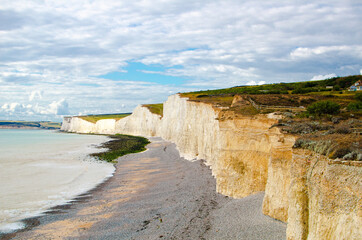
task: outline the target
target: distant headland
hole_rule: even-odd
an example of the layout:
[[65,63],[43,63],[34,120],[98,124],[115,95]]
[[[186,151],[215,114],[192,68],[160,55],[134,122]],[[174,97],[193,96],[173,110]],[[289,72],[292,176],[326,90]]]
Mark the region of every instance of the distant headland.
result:
[[61,125],[62,124],[58,122],[44,121],[18,121],[4,120],[0,120],[0,129],[60,129]]

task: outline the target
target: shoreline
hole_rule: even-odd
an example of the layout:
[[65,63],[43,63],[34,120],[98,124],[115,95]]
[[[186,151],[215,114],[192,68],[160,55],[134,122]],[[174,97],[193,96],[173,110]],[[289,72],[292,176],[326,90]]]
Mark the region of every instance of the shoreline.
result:
[[50,129],[46,128],[34,127],[28,127],[24,126],[26,127],[20,126],[0,126],[0,130],[3,129],[25,129],[38,130],[36,129],[43,130],[59,130],[57,129]]
[[[25,225],[25,227],[9,233],[1,233],[0,231],[0,240],[5,240],[12,239],[19,233],[23,232],[30,231],[41,224],[40,219],[46,215],[60,214],[64,211],[71,210],[73,205],[75,205],[86,201],[91,199],[93,194],[98,191],[102,191],[102,187],[113,177],[113,173],[112,176],[106,177],[103,182],[102,182],[98,184],[93,188],[75,197],[68,202],[60,205],[55,206],[50,208],[44,212],[39,216],[36,216],[28,218],[21,220]],[[114,163],[113,165],[115,166],[115,172],[117,169]]]
[[126,155],[118,159],[113,176],[93,189],[79,196],[70,203],[62,206],[55,207],[45,215],[30,220],[33,225],[28,229],[9,234],[4,239],[61,239],[65,238],[88,239],[151,239],[163,238],[170,239],[236,239],[272,239],[284,239],[286,224],[265,216],[261,212],[261,204],[263,193],[256,194],[242,199],[231,199],[215,192],[216,183],[211,174],[211,170],[201,161],[190,162],[180,157],[175,145],[158,138],[152,138],[145,152]]
[[[76,162],[84,162],[86,165],[82,165],[86,172],[90,169],[94,169],[93,165],[99,163],[108,165],[109,171],[108,170],[104,172],[106,174],[91,175],[90,181],[83,181],[83,185],[74,185],[73,182],[68,184],[67,192],[71,193],[65,196],[60,190],[56,196],[63,194],[64,197],[58,199],[46,198],[37,197],[35,196],[42,196],[34,193],[35,192],[43,190],[35,188],[29,192],[38,202],[42,201],[46,203],[39,204],[37,209],[31,206],[19,213],[13,214],[15,219],[7,218],[6,212],[13,211],[17,211],[16,205],[12,205],[13,208],[4,208],[9,203],[13,203],[5,198],[3,207],[1,210],[4,210],[4,216],[0,233],[0,239],[7,239],[15,233],[26,231],[38,225],[38,218],[50,213],[59,211],[61,209],[65,209],[74,202],[78,202],[102,185],[112,177],[116,169],[114,164],[91,157],[90,154],[100,152],[102,149],[100,145],[111,140],[106,136],[98,139],[90,138],[75,140],[79,142],[71,142],[72,148],[68,151],[64,148],[63,150],[47,151],[47,157],[40,156],[41,161],[46,160],[46,167],[49,162],[52,164],[57,164],[58,158],[54,158],[54,156],[58,157],[65,153],[70,152],[71,155],[64,154],[63,160],[70,158]],[[28,129],[31,133],[41,131],[47,135],[40,135],[41,137],[46,136],[46,137],[64,133],[56,129],[27,128],[26,133]],[[15,132],[25,129],[8,129],[10,131]],[[23,199],[23,202],[19,202],[20,204],[25,203],[27,204],[28,199]],[[78,166],[67,165],[65,168],[73,168]],[[35,186],[32,181],[28,182],[30,187]],[[51,181],[53,177],[52,175],[48,175],[48,179]],[[86,162],[95,162],[91,165],[87,165]],[[72,189],[73,185],[77,187],[74,192]],[[25,139],[31,135],[25,135]],[[51,146],[57,146],[53,142]],[[6,164],[6,158],[0,159],[5,161]],[[22,192],[15,192],[18,194],[22,194]],[[81,177],[87,174],[80,174]],[[74,179],[79,180],[79,176]],[[23,158],[27,159],[26,154]],[[97,167],[96,171],[101,170]],[[49,170],[53,169],[51,165]],[[66,141],[68,138],[62,139]],[[45,150],[41,150],[42,154]],[[54,191],[50,193],[54,195]],[[2,192],[6,194],[6,191]],[[80,167],[82,163],[79,164]]]

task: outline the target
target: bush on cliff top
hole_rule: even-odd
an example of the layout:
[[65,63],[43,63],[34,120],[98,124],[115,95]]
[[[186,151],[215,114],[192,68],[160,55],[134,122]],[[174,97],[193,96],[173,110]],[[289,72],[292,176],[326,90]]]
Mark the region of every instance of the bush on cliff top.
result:
[[347,109],[347,110],[352,111],[361,111],[362,109],[362,101],[357,101],[359,102],[352,102],[348,104]]
[[339,104],[332,101],[327,100],[325,101],[319,101],[312,104],[307,108],[308,113],[319,116],[325,114],[329,114],[333,115],[334,114],[338,114],[340,111],[340,106]]

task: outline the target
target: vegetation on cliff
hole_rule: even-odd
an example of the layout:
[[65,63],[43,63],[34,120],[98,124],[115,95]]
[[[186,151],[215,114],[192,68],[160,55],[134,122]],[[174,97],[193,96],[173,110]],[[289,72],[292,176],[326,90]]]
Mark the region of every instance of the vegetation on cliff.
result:
[[291,83],[269,84],[258,86],[242,86],[224,89],[212,90],[184,93],[180,94],[182,97],[186,97],[191,101],[201,102],[209,104],[220,109],[219,120],[242,117],[259,114],[273,113],[281,118],[276,126],[280,127],[282,131],[292,134],[297,135],[298,139],[294,147],[302,148],[306,148],[325,155],[333,159],[339,158],[345,160],[362,160],[361,142],[362,124],[362,93],[357,92],[347,91],[349,87],[356,82],[362,80],[361,74],[356,76],[338,77],[325,80]]
[[112,162],[119,157],[127,154],[140,152],[146,150],[145,146],[150,143],[146,138],[134,136],[118,134],[114,135],[111,135],[112,140],[109,141],[104,143],[99,147],[109,149],[103,152],[90,154],[92,155],[91,156],[95,157],[101,160],[104,160],[108,162]]
[[117,120],[121,119],[130,115],[132,113],[122,113],[118,114],[110,114],[94,115],[80,116],[76,116],[78,117],[89,122],[94,123],[95,123],[100,120],[105,119],[113,119]]
[[332,114],[330,115],[338,114],[340,111],[340,106],[338,103],[331,101],[325,100],[327,101],[319,101],[314,103],[309,106],[308,105],[307,111],[308,113],[320,116],[323,114]]
[[159,103],[161,104],[145,104],[141,106],[148,108],[150,112],[161,116],[162,118],[163,114],[163,103]]
[[185,93],[181,94],[184,96],[191,97],[189,98],[204,96],[228,95],[245,94],[252,94],[250,95],[259,94],[296,94],[315,93],[339,91],[342,89],[345,89],[349,87],[354,83],[362,79],[362,75],[353,75],[355,76],[337,77],[324,80],[314,81],[297,82],[291,83],[284,83],[268,84],[256,86],[238,86],[230,88],[222,89],[201,91]]

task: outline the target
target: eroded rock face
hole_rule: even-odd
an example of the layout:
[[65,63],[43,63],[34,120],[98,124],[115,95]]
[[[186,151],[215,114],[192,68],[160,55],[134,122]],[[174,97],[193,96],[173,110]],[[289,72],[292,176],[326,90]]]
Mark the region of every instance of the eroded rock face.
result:
[[[288,216],[288,210],[289,206],[288,195],[291,179],[290,173],[292,162],[292,147],[295,141],[295,137],[290,135],[286,135],[279,133],[281,134],[275,134],[270,136],[271,148],[269,161],[268,166],[268,174],[267,183],[265,191],[265,196],[263,202],[263,213],[281,221],[287,222]],[[278,128],[274,129],[279,132]]]
[[217,181],[217,191],[225,195],[238,198],[247,196],[260,191],[264,191],[267,180],[268,172],[268,163],[270,156],[271,144],[270,137],[276,135],[280,135],[279,129],[269,129],[277,120],[264,116],[235,118],[229,114],[220,109],[204,103],[191,102],[174,94],[164,103],[164,115],[161,126],[160,131],[158,135],[170,141],[175,142],[182,156],[188,159],[205,159]]
[[159,130],[161,126],[161,116],[152,113],[146,108],[141,106],[137,106],[131,115],[126,117],[119,120],[115,123],[115,133],[127,134],[139,136],[146,136],[148,137],[153,136],[158,136]]
[[[187,159],[204,159],[217,181],[217,191],[228,196],[239,198],[261,191],[265,191],[263,206],[264,214],[288,223],[287,232],[287,239],[361,239],[362,206],[361,166],[349,166],[338,164],[330,164],[328,159],[310,151],[292,148],[295,141],[295,136],[283,134],[277,127],[271,127],[279,120],[275,117],[264,115],[234,117],[233,112],[214,107],[208,104],[190,101],[177,95],[172,95],[164,104],[163,117],[151,113],[147,108],[139,106],[134,110],[133,114],[120,120],[101,120],[94,124],[75,117],[63,120],[62,130],[71,132],[88,133],[119,133],[146,136],[159,136],[169,141],[176,143],[181,155]],[[242,100],[237,99],[234,104]]]
[[62,124],[61,129],[62,131],[80,133],[95,133],[96,127],[97,126],[93,123],[89,122],[77,117],[73,117],[69,118],[65,118]]
[[268,119],[267,117],[256,116],[258,117],[246,117],[238,119],[219,121],[220,131],[220,149],[217,162],[215,165],[215,174],[217,181],[217,191],[223,194],[234,197],[243,197],[260,191],[264,191],[267,182],[268,170],[268,163],[270,156],[271,145],[270,136],[277,134],[276,129],[269,129],[275,123],[275,119]]
[[288,239],[361,239],[362,233],[362,198],[361,194],[362,184],[361,180],[362,172],[362,164],[356,161],[354,165],[349,165],[342,163],[336,163],[323,156],[308,150],[294,149],[293,156],[292,181],[289,196],[290,205],[287,232]]
[[202,103],[190,102],[185,98],[181,98],[177,95],[173,95],[164,103],[163,116],[160,130],[158,135],[167,140],[176,143],[177,147],[180,152],[181,156],[187,159],[205,159],[207,165],[213,166],[217,158],[220,147],[220,134],[217,118],[219,110],[214,110],[210,105]]

